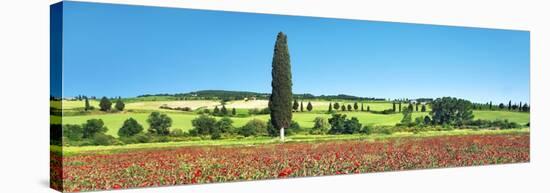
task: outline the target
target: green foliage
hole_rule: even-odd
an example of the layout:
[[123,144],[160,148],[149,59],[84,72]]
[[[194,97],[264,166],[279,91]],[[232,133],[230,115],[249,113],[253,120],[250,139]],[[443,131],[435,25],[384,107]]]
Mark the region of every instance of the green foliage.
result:
[[328,123],[327,119],[326,119],[322,117],[316,117],[314,120],[314,125],[312,129],[310,130],[310,134],[325,134],[327,133],[329,128],[330,128],[330,124]]
[[112,145],[117,143],[117,140],[113,136],[107,135],[103,133],[95,133],[93,136],[92,141],[94,145]]
[[111,102],[107,97],[102,97],[102,99],[100,101],[99,106],[101,111],[107,111],[111,110],[112,103]]
[[85,99],[85,111],[91,110],[91,108],[89,107],[91,107],[89,102],[88,97],[83,98]]
[[310,113],[312,111],[313,107],[311,103],[312,102],[308,102],[307,107],[307,109]]
[[237,115],[236,109],[234,108],[232,108],[232,115],[235,116]]
[[410,105],[411,108],[407,108],[402,111],[403,117],[400,123],[402,125],[410,125],[412,121],[412,109],[412,105]]
[[[297,133],[301,131],[301,128],[297,121],[291,121],[291,123],[289,127],[287,128],[285,128],[285,135],[289,136]],[[268,120],[267,125],[267,134],[270,136],[274,137],[279,136],[280,132],[280,129],[277,129],[272,126],[274,125],[269,124],[270,122],[270,120]]]
[[215,106],[213,110],[213,114],[216,115],[218,115],[220,112],[220,108],[219,110],[218,106]]
[[222,105],[222,107],[220,111],[221,115],[225,116],[228,115],[228,111],[225,106],[226,105]]
[[170,136],[175,137],[181,137],[185,136],[185,134],[182,129],[176,128],[174,129],[172,129],[170,133]]
[[332,103],[329,103],[329,105],[328,109],[329,107],[328,111],[330,114],[333,110],[332,107]]
[[357,102],[355,102],[353,107],[355,111],[357,111],[359,107]]
[[151,133],[163,136],[168,135],[170,134],[169,128],[172,124],[172,120],[170,117],[163,113],[156,112],[152,112],[149,116],[147,120],[149,127],[148,131]]
[[467,122],[471,121],[474,117],[473,115],[472,106],[471,102],[463,99],[459,99],[452,97],[444,97],[436,99],[432,103],[432,111],[430,114],[434,123],[434,124],[443,125],[447,124],[451,125],[460,126]]
[[115,109],[119,111],[123,111],[125,107],[125,105],[123,101],[119,98],[116,102],[115,105]]
[[222,118],[216,122],[215,127],[216,128],[222,133],[234,133],[233,119],[232,121],[230,118],[225,117],[223,118]]
[[422,103],[421,112],[426,112],[427,108],[426,110],[426,106],[427,105],[423,104]]
[[333,104],[335,110],[339,110],[340,109],[340,105],[337,101],[335,104],[334,102],[334,106]]
[[213,117],[206,115],[200,115],[200,116],[192,120],[192,124],[198,135],[207,135],[211,134],[212,130],[216,127],[216,119]]
[[360,131],[362,126],[359,122],[357,118],[353,117],[350,119],[346,119],[346,115],[340,114],[333,114],[331,118],[329,118],[328,122],[330,123],[331,127],[329,131],[330,134],[351,134],[356,133]]
[[352,111],[352,107],[349,103],[347,106],[347,110],[350,111]]
[[239,129],[238,134],[242,135],[246,137],[251,136],[255,136],[260,135],[267,134],[267,124],[263,121],[259,119],[253,119],[248,122],[242,127]]
[[84,123],[82,127],[83,129],[83,138],[89,138],[93,137],[96,133],[104,133],[108,130],[107,127],[104,126],[104,122],[100,119],[89,119],[91,120],[87,120],[85,124]]
[[302,100],[300,103],[300,111],[303,112],[304,111],[303,102]]
[[123,125],[118,131],[118,135],[121,137],[130,137],[135,135],[143,131],[143,127],[134,119],[132,118],[128,118],[128,119],[124,121]]
[[275,44],[272,65],[272,91],[269,100],[269,104],[271,123],[275,128],[289,128],[292,118],[292,80],[290,58],[287,43],[287,37],[283,32],[278,32],[277,39]]
[[297,111],[299,107],[299,104],[297,100],[294,100],[293,105],[293,107],[292,107],[294,111]]
[[63,125],[62,130],[63,137],[65,137],[69,139],[74,141],[81,140],[83,137],[83,130],[82,126],[73,124],[65,124],[67,125]]

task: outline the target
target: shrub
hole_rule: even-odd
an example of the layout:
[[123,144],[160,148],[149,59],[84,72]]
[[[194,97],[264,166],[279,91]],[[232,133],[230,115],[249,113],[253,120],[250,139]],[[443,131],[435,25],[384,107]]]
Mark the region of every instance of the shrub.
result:
[[327,119],[326,119],[322,117],[316,117],[314,120],[314,125],[312,129],[310,130],[310,134],[325,134],[327,133],[329,128],[330,128],[330,124],[328,123]]
[[81,140],[83,137],[83,129],[80,125],[76,125],[68,124],[67,125],[63,125],[62,129],[62,133],[63,137],[65,137],[70,140],[76,141],[77,140]]
[[182,129],[179,129],[175,128],[177,129],[172,129],[170,133],[170,136],[175,137],[183,137],[185,134]]
[[143,131],[143,127],[134,119],[132,118],[128,118],[128,119],[124,121],[123,125],[118,131],[118,135],[121,137],[129,137],[139,133]]
[[158,112],[152,112],[149,116],[147,120],[149,124],[149,132],[154,134],[161,135],[168,135],[170,132],[168,128],[172,125],[172,119],[168,116],[166,114],[162,114]]
[[459,99],[450,97],[444,97],[436,99],[432,103],[432,110],[430,113],[433,123],[441,125],[448,124],[456,126],[461,126],[473,119],[472,104],[471,102],[463,99]]
[[367,134],[365,135],[370,135],[370,134],[374,133],[374,127],[371,125],[366,125],[362,128],[361,133]]
[[353,117],[350,119],[346,119],[346,115],[338,114],[333,114],[331,118],[329,118],[328,122],[330,123],[331,127],[329,131],[330,134],[351,134],[356,133],[360,131],[362,126],[359,122],[357,118]]
[[93,137],[93,144],[96,145],[112,145],[117,143],[117,141],[113,136],[107,135],[103,133],[95,133]]
[[268,133],[267,132],[267,124],[263,121],[258,119],[254,119],[247,122],[247,124],[240,128],[238,134],[245,136],[245,137],[252,136],[260,135]]
[[90,119],[82,126],[83,130],[83,138],[91,138],[97,133],[105,133],[108,129],[104,126],[104,122],[100,119]]

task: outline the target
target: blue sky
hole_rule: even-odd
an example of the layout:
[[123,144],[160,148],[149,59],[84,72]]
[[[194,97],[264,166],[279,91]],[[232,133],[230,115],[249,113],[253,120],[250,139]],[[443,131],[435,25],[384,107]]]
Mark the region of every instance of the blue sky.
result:
[[529,31],[517,31],[380,22],[258,14],[120,5],[73,2],[64,2],[63,43],[63,96],[74,96],[80,94],[95,96],[135,96],[143,94],[168,93],[179,93],[199,90],[214,89],[270,92],[270,73],[274,42],[278,32],[282,31],[287,34],[292,66],[294,93],[328,94],[347,94],[359,96],[385,98],[408,98],[454,96],[478,102],[504,102],[509,100],[529,102]]

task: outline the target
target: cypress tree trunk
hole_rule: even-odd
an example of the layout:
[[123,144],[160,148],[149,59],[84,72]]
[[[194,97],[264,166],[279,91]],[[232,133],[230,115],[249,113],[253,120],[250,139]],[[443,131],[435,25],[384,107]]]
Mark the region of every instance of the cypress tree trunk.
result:
[[272,65],[272,92],[270,97],[269,104],[271,123],[275,128],[280,128],[280,138],[284,143],[284,129],[289,127],[292,119],[292,82],[290,58],[287,43],[287,37],[283,32],[278,32],[277,39],[275,44]]

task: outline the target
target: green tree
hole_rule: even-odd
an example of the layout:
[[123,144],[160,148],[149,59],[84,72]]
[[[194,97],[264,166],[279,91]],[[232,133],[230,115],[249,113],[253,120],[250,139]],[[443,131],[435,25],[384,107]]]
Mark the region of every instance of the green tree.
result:
[[334,107],[335,110],[339,110],[340,106],[338,102],[334,103],[333,107]]
[[216,122],[215,127],[216,128],[222,133],[234,133],[234,129],[233,122],[230,118],[226,117],[224,117]]
[[90,103],[89,102],[88,97],[83,98],[85,99],[85,111],[87,111],[91,109],[90,107]]
[[100,110],[103,111],[107,111],[111,110],[112,103],[111,102],[108,98],[104,96],[100,101],[99,106],[100,106]]
[[417,103],[415,103],[415,111],[418,112],[419,110],[419,104]]
[[213,117],[206,115],[203,114],[196,118],[192,120],[192,124],[193,128],[198,135],[207,135],[211,134],[212,130],[216,127],[216,119]]
[[352,107],[351,104],[348,104],[347,106],[347,110],[350,111],[352,111]]
[[344,126],[344,134],[352,134],[357,133],[361,130],[362,126],[362,123],[361,125],[356,117],[352,117],[351,119],[345,121]]
[[234,117],[237,113],[235,108],[232,108],[232,114]]
[[426,106],[427,105],[423,104],[422,103],[421,112],[426,112],[427,108],[426,110]]
[[370,106],[367,106],[367,112],[370,112]]
[[364,105],[365,104],[361,103],[361,111],[364,111]]
[[503,103],[500,103],[498,107],[498,108],[502,110],[503,108],[504,110],[505,106]]
[[97,133],[105,133],[108,129],[108,128],[104,126],[104,122],[100,119],[88,119],[85,124],[84,123],[82,127],[83,129],[83,138],[91,138]]
[[329,128],[329,133],[332,134],[341,134],[345,130],[344,123],[345,125],[346,115],[340,114],[333,114],[331,118],[328,119],[328,121],[331,126],[330,130]]
[[62,126],[62,135],[70,140],[75,141],[81,140],[83,137],[83,130],[82,126],[78,125],[68,124]]
[[272,65],[272,92],[269,99],[269,104],[271,123],[273,127],[280,128],[280,135],[281,141],[284,141],[284,128],[288,128],[290,126],[292,118],[292,81],[290,57],[287,42],[287,36],[282,32],[278,32],[277,39],[274,47],[274,51]]
[[159,135],[169,135],[170,131],[169,132],[169,127],[171,127],[172,123],[172,119],[168,116],[165,114],[157,112],[152,112],[149,116],[147,120],[149,127],[148,131],[151,133]]
[[332,109],[332,103],[329,103],[329,105],[328,109],[329,107],[328,111],[330,114],[333,110]]
[[329,128],[330,128],[330,124],[328,123],[327,119],[326,119],[322,117],[316,117],[314,120],[314,125],[312,129],[310,130],[310,134],[325,134],[327,133]]
[[116,102],[115,105],[115,109],[117,109],[119,111],[123,111],[125,107],[125,105],[123,101],[119,98]]
[[398,104],[398,111],[401,112],[402,110],[402,105],[400,101]]
[[424,124],[427,125],[431,124],[432,120],[431,119],[427,114],[424,118]]
[[312,111],[313,107],[311,103],[312,102],[308,102],[307,107],[307,111],[310,111],[308,112]]
[[300,111],[303,112],[304,111],[303,102],[302,100],[300,103]]
[[294,111],[297,111],[299,107],[299,103],[296,101],[298,100],[294,100],[293,105],[293,107],[292,107]]
[[508,104],[508,110],[511,111],[512,109],[512,104],[511,99]]
[[402,111],[403,117],[400,124],[405,125],[410,125],[412,122],[412,105],[408,105],[410,106]]
[[452,97],[445,97],[436,99],[432,103],[432,110],[430,114],[435,125],[436,124],[442,125],[446,124],[455,125],[461,126],[468,122],[473,120],[474,117],[473,114],[471,102],[463,99],[459,99]]
[[222,107],[220,111],[220,113],[224,116],[228,115],[228,111],[225,106],[226,105],[222,105]]
[[130,137],[135,135],[143,131],[143,127],[134,119],[133,118],[129,118],[125,120],[122,127],[118,130],[118,135],[121,137]]
[[356,112],[359,108],[358,104],[359,103],[355,102],[353,107]]
[[396,104],[394,101],[392,104],[392,109],[394,113],[396,110]]
[[413,106],[410,102],[407,108],[408,110],[412,112],[414,107]]
[[219,115],[220,113],[220,108],[219,110],[218,106],[214,106],[216,107],[213,109],[213,114],[215,115]]
[[343,111],[346,111],[346,105],[344,103],[341,107],[342,112]]

